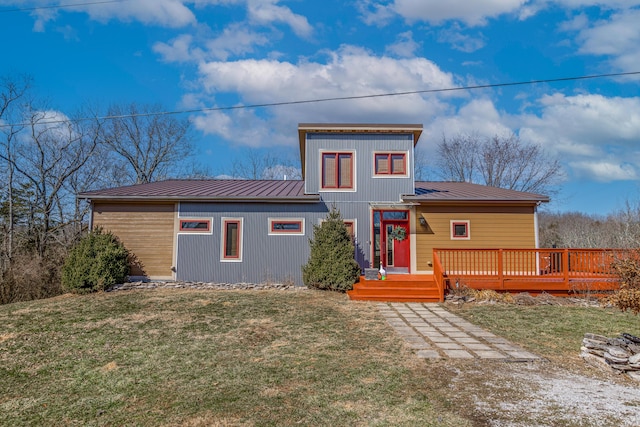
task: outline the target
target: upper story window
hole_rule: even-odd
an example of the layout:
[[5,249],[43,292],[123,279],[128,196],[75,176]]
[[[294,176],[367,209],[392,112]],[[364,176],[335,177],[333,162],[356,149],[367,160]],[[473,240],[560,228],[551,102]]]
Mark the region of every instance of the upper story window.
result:
[[354,152],[323,152],[321,157],[322,161],[321,173],[322,189],[345,189],[350,190],[354,189]]
[[407,176],[407,156],[405,152],[378,152],[374,154],[374,174],[377,176]]
[[470,222],[467,220],[462,221],[454,220],[450,220],[451,230],[451,239],[470,240]]

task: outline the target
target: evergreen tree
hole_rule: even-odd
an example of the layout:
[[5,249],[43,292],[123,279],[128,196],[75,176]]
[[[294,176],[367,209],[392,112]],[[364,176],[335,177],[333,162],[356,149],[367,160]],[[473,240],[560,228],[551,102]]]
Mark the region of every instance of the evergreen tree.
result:
[[310,240],[311,251],[308,263],[302,267],[303,273],[303,281],[307,287],[321,289],[339,291],[343,292],[352,289],[354,283],[358,280],[360,273],[360,267],[354,258],[354,245],[338,210],[333,206],[325,221],[318,225],[314,225],[314,238]]

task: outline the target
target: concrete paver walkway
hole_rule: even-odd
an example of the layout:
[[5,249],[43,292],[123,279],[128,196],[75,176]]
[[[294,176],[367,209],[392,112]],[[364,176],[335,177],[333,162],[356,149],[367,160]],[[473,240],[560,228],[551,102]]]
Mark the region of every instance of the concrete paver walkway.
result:
[[524,350],[514,344],[464,320],[435,303],[379,303],[378,308],[387,321],[409,345],[417,351],[418,357],[425,358],[488,359],[518,362],[541,360],[539,356]]

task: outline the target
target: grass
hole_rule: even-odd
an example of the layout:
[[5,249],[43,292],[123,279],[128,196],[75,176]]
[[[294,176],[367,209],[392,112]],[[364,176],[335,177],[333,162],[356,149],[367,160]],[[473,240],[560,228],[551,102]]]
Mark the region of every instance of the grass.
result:
[[[478,370],[474,362],[466,368],[460,360],[431,361],[418,359],[386,323],[373,304],[350,302],[343,294],[319,292],[149,290],[76,296],[67,295],[46,300],[0,306],[0,425],[80,425],[285,426],[289,425],[462,426],[488,425],[488,416],[473,405],[472,384],[459,381],[461,369],[475,369],[478,384],[491,383],[496,368]],[[550,306],[467,305],[450,310],[549,359],[578,358],[580,341],[585,331],[611,335],[624,332],[640,335],[639,317],[605,309]],[[501,390],[507,396],[514,394],[509,390]]]
[[379,315],[374,304],[350,303],[344,295],[324,292],[143,291],[59,297],[48,300],[0,306],[0,425],[257,425],[471,425],[447,408],[447,400],[436,392],[439,385],[430,375],[429,365],[407,350]]
[[582,338],[586,332],[614,337],[624,332],[640,336],[640,318],[629,312],[623,313],[616,309],[607,309],[590,307],[545,305],[537,306],[522,306],[503,304],[468,304],[459,308],[450,306],[450,310],[473,323],[521,345],[538,354],[550,359],[578,359]]

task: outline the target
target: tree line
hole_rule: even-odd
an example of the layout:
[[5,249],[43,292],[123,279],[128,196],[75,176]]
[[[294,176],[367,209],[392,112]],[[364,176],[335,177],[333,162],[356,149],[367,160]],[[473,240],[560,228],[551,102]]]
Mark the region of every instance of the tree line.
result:
[[0,303],[58,293],[59,266],[69,247],[76,242],[86,226],[89,206],[76,199],[76,194],[93,189],[148,182],[187,173],[192,150],[192,134],[190,121],[173,116],[157,115],[163,109],[158,105],[112,105],[103,112],[85,106],[68,117],[33,95],[33,80],[27,76],[0,76],[0,178],[5,184],[0,195]]

